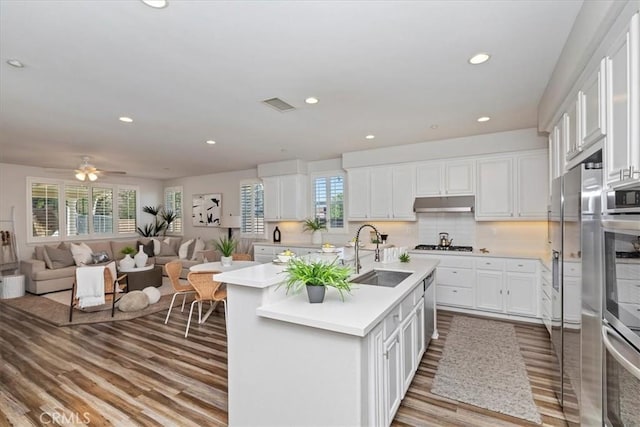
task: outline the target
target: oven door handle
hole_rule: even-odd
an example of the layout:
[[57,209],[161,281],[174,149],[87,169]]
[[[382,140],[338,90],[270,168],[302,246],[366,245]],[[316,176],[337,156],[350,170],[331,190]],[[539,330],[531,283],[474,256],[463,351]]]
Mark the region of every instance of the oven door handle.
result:
[[615,336],[617,333],[610,327],[606,325],[602,325],[602,334],[603,342],[606,348],[615,359],[627,370],[637,379],[640,380],[640,368],[636,366],[628,360],[618,351],[610,340],[608,335],[611,334]]
[[640,221],[634,220],[607,219],[606,219],[601,220],[602,227],[606,230],[614,231],[625,231],[633,233],[631,234],[636,234],[640,233]]

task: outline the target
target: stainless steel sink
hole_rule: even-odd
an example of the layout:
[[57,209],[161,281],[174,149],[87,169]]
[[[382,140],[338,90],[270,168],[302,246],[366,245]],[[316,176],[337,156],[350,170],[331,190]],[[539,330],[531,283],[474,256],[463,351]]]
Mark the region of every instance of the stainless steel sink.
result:
[[407,272],[387,270],[377,270],[375,269],[349,280],[351,283],[389,287],[394,287],[396,286],[405,279],[412,274]]

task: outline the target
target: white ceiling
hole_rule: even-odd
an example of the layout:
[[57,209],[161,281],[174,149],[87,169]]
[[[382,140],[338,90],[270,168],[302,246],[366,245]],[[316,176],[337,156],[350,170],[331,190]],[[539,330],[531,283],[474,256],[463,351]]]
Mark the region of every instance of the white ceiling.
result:
[[[0,0],[0,162],[56,168],[75,168],[87,154],[98,168],[127,171],[130,175],[160,178],[188,176],[251,168],[261,163],[298,158],[311,161],[338,157],[344,152],[536,126],[536,109],[582,1],[298,1],[171,1],[165,9],[153,9],[138,1],[46,1]],[[259,102],[277,96],[297,108],[283,114]],[[478,67],[467,64],[468,57],[480,51],[491,52],[492,60]],[[25,69],[12,68],[5,61],[14,58],[24,62]],[[306,105],[303,100],[311,95],[320,99],[317,105]],[[118,116],[132,116],[133,124],[120,123]],[[488,123],[476,123],[477,116],[492,116]],[[372,142],[363,138],[369,133],[377,135]],[[216,146],[205,145],[207,139],[217,140]]]

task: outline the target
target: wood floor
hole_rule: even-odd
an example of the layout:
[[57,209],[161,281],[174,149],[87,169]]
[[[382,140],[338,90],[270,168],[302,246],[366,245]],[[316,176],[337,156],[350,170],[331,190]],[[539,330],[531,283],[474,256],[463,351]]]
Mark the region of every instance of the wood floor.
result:
[[[0,303],[0,426],[59,425],[138,425],[211,426],[227,424],[227,372],[225,328],[223,315],[218,312],[203,325],[192,326],[188,339],[183,339],[186,315],[176,311],[168,325],[164,325],[164,312],[133,320],[68,327],[55,327]],[[525,426],[526,421],[443,398],[430,393],[431,384],[440,358],[451,318],[451,313],[441,312],[438,321],[441,338],[432,342],[422,360],[417,374],[394,420],[395,426]],[[517,324],[516,330],[536,402],[545,425],[564,425],[562,414],[551,389],[550,352],[544,327]]]

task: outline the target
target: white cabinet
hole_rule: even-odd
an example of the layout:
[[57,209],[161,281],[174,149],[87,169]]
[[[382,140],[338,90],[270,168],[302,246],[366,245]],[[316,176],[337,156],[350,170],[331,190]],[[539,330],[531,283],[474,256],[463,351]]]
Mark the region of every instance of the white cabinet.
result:
[[374,167],[352,169],[348,171],[348,181],[349,195],[348,216],[349,220],[415,220],[415,214],[412,209],[415,196],[415,165],[399,165],[394,166]]
[[272,262],[275,258],[276,251],[274,246],[268,245],[254,245],[253,250],[254,248],[254,261],[262,263],[267,263]]
[[606,87],[605,82],[606,64],[606,60],[602,59],[599,67],[592,72],[583,85],[579,93],[580,128],[581,140],[580,150],[584,150],[603,137],[606,133]]
[[476,209],[475,213],[476,219],[501,219],[513,217],[513,157],[502,157],[504,158],[483,159],[477,161],[477,184]]
[[640,109],[640,27],[638,12],[632,18],[630,23],[609,50],[606,57],[607,99],[607,137],[605,141],[605,156],[604,160],[607,177],[607,183],[612,187],[631,185],[640,182]]
[[483,310],[502,312],[503,310],[503,273],[500,271],[494,271],[478,270],[476,273],[476,308]]
[[537,314],[537,278],[535,274],[507,272],[506,275],[507,290],[506,301],[506,311],[511,314],[535,317]]
[[549,155],[551,159],[550,164],[550,176],[552,180],[563,175],[565,170],[565,155],[564,151],[565,141],[565,121],[566,123],[565,115],[563,115],[553,128],[550,134],[550,140]]
[[565,158],[567,163],[580,152],[581,140],[579,117],[580,117],[579,110],[580,105],[579,98],[575,97],[571,102],[567,112],[564,116],[565,122],[564,131],[565,129]]
[[402,378],[402,395],[404,396],[412,380],[416,365],[416,355],[414,349],[417,344],[416,340],[417,324],[417,319],[415,309],[404,319],[400,329],[400,333],[402,346],[402,362],[401,366]]
[[385,341],[383,352],[384,356],[383,365],[383,391],[382,395],[384,403],[384,425],[390,425],[397,410],[398,410],[401,400],[402,377],[401,372],[401,358],[400,335],[399,330],[396,333]]
[[549,187],[547,179],[548,175],[548,153],[544,152],[539,152],[516,157],[517,165],[517,186],[515,194],[516,205],[515,212],[518,219],[546,219],[547,215],[547,208],[549,192]]
[[416,196],[474,195],[474,180],[475,176],[474,169],[475,162],[471,160],[445,161],[422,162],[416,166]]
[[306,216],[307,197],[307,177],[304,175],[288,175],[268,177],[262,178],[264,189],[264,219],[267,221],[304,220]]

